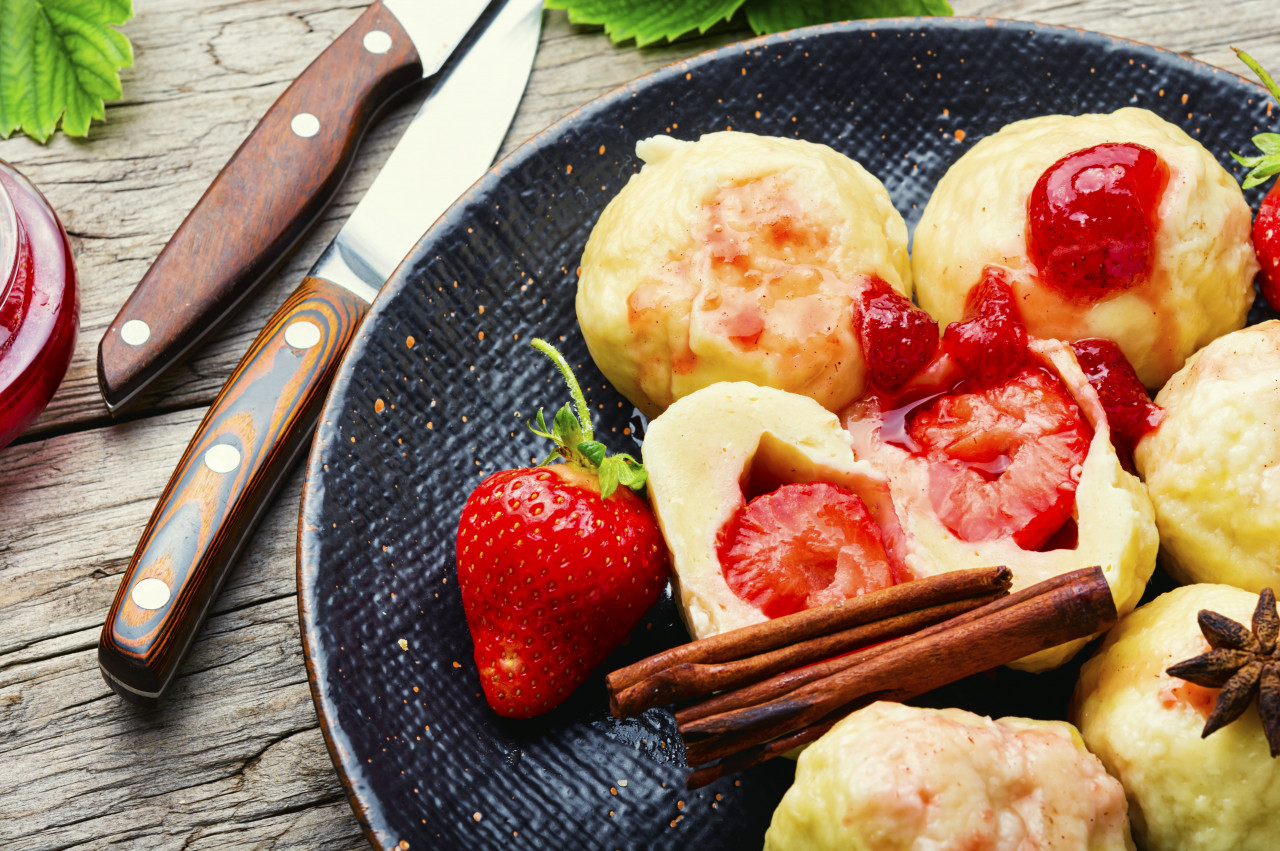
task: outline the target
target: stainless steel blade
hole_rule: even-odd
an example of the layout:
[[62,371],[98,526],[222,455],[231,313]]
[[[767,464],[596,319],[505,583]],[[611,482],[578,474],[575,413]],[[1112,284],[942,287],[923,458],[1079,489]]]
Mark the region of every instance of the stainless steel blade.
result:
[[422,62],[424,79],[437,73],[481,15],[490,4],[490,0],[383,0],[383,6],[394,15],[409,36]]
[[475,41],[436,84],[361,202],[309,274],[325,278],[369,301],[426,229],[492,164],[522,96],[539,42],[543,0],[507,0]]

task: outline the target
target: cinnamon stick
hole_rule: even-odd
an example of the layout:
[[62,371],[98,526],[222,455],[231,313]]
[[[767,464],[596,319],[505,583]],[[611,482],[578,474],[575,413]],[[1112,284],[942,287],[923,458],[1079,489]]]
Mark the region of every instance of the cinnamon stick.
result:
[[[986,617],[1023,602],[1029,588],[1015,594],[1004,596],[980,609],[976,608],[955,618],[923,629],[915,633],[865,649],[858,653],[842,656],[794,670],[787,671],[762,680],[752,685],[724,692],[685,707],[675,713],[676,724],[684,725],[697,719],[739,708],[760,704],[790,692],[802,685],[830,676],[856,664],[860,664],[872,656],[893,650],[911,641],[932,636],[942,631],[956,628],[981,617]],[[1032,587],[1043,593],[1069,585],[1078,580],[1078,571],[1054,576]]]
[[630,686],[610,695],[611,712],[618,718],[634,716],[656,706],[669,704],[757,682],[770,676],[843,655],[870,645],[907,635],[957,616],[991,602],[1007,593],[1001,590],[902,613],[735,661],[714,663],[683,662],[662,669]]
[[685,663],[718,663],[734,661],[842,630],[953,601],[1008,590],[1013,576],[1006,566],[955,571],[882,589],[822,607],[811,609],[682,645],[613,672],[605,680],[611,697],[666,669]]
[[1074,639],[1089,636],[1112,625],[1117,616],[1108,584],[1100,568],[1089,568],[1028,588],[919,634],[896,640],[865,654],[854,654],[859,661],[834,674],[801,686],[781,697],[760,704],[702,717],[679,727],[687,741],[686,756],[691,766],[742,754],[729,766],[781,753],[782,737],[800,733],[851,706],[874,699],[905,700],[959,679]]

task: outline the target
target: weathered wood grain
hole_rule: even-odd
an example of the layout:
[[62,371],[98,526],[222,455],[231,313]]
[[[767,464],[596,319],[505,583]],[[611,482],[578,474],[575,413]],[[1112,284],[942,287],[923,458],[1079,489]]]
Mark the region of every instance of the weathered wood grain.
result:
[[[20,137],[0,142],[0,153],[44,189],[71,233],[81,275],[82,329],[71,371],[51,406],[19,444],[0,454],[0,848],[44,849],[114,846],[136,848],[361,848],[364,843],[321,742],[305,679],[297,627],[293,556],[301,473],[294,471],[223,590],[165,705],[143,712],[115,698],[96,671],[97,634],[139,534],[201,415],[259,329],[299,281],[372,180],[413,111],[413,103],[396,108],[370,135],[347,183],[319,226],[261,292],[185,366],[166,379],[131,421],[112,425],[98,397],[95,369],[96,345],[106,325],[214,175],[289,81],[363,10],[362,1],[319,7],[311,0],[152,0],[136,4],[137,16],[126,28],[137,50],[136,65],[124,73],[125,96],[85,142],[58,135],[45,147]],[[1240,0],[1227,10],[1206,0],[1155,2],[1020,0],[957,1],[957,13],[1026,19],[1085,27],[1156,44],[1244,73],[1229,45],[1244,47],[1273,69],[1280,68],[1280,23],[1272,0]],[[598,31],[570,26],[562,13],[549,13],[529,89],[504,146],[504,152],[586,101],[655,67],[742,36],[734,31],[651,50],[612,47]]]

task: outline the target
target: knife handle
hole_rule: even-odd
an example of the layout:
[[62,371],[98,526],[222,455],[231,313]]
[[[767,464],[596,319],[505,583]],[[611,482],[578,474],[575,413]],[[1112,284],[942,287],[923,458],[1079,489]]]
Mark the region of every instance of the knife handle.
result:
[[409,85],[422,79],[422,61],[406,32],[379,0],[339,37],[281,95],[208,188],[125,303],[100,342],[98,357],[99,382],[107,406],[116,412],[165,369],[179,361],[232,312],[240,300],[280,262],[331,201],[347,171],[359,140],[381,107]]
[[328,385],[369,304],[327,280],[309,276],[278,310],[249,349],[206,414],[158,502],[132,558],[109,613],[99,643],[99,663],[109,685],[129,701],[151,706],[163,695],[231,567],[277,489],[311,438]]

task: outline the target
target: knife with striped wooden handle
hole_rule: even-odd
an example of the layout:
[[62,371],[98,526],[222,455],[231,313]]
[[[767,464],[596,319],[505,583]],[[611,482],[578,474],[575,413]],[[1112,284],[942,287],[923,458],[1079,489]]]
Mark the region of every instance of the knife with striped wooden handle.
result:
[[507,0],[427,100],[364,198],[297,290],[286,300],[254,342],[203,419],[163,493],[137,547],[106,620],[99,644],[99,667],[110,686],[129,701],[151,705],[163,696],[221,585],[276,490],[310,440],[329,385],[346,348],[378,290],[425,229],[486,169],[499,147],[519,103],[537,47],[541,21],[541,0]]

